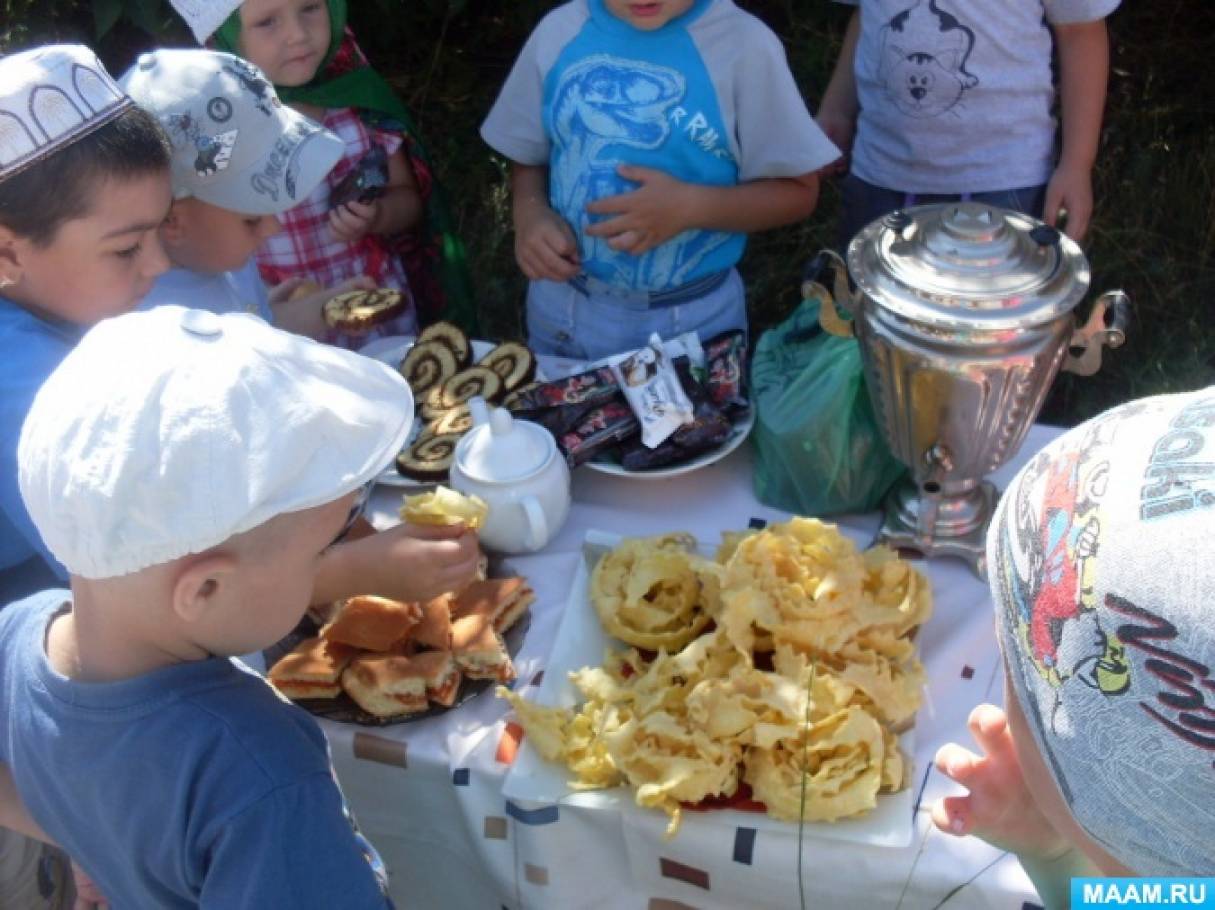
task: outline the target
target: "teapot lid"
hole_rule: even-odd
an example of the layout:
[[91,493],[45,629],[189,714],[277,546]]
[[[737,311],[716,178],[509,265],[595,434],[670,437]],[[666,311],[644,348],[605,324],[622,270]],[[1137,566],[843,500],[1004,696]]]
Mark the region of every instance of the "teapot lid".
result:
[[532,474],[546,463],[555,449],[555,442],[551,434],[541,426],[527,421],[515,421],[507,408],[495,408],[489,411],[487,422],[480,419],[481,410],[474,411],[475,426],[458,442],[455,457],[463,472],[480,480],[499,482],[517,480]]
[[849,272],[863,293],[879,305],[909,319],[943,329],[971,328],[989,330],[1010,329],[1042,324],[1070,311],[1081,301],[1090,283],[1089,265],[1078,245],[1056,229],[1023,214],[973,202],[957,202],[914,207],[892,213],[868,225],[849,244],[847,259]]

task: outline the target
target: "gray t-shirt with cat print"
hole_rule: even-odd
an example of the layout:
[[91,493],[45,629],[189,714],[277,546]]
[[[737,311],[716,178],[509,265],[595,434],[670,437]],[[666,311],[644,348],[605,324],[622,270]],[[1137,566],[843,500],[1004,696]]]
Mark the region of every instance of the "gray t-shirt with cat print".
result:
[[860,110],[852,158],[852,172],[867,182],[890,189],[914,193],[975,193],[1040,185],[1050,179],[1055,157],[1054,90],[1051,71],[1052,36],[1047,26],[1096,21],[1105,17],[1120,4],[1115,0],[837,0],[860,8],[861,26],[854,67]]

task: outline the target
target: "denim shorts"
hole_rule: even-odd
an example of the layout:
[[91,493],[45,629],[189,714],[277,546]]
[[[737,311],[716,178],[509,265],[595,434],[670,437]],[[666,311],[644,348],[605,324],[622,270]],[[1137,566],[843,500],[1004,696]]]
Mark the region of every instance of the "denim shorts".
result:
[[839,240],[841,253],[857,233],[871,222],[898,209],[919,205],[966,200],[980,202],[1024,213],[1038,219],[1042,217],[1045,200],[1046,185],[987,192],[946,195],[938,194],[915,194],[883,188],[869,183],[850,173],[843,179]]
[[741,277],[732,269],[719,287],[689,302],[660,306],[651,305],[646,294],[613,289],[593,280],[583,291],[568,283],[540,280],[530,282],[527,297],[528,344],[535,353],[584,360],[593,360],[644,346],[655,331],[665,340],[689,331],[697,331],[703,340],[725,331],[747,328],[745,293]]

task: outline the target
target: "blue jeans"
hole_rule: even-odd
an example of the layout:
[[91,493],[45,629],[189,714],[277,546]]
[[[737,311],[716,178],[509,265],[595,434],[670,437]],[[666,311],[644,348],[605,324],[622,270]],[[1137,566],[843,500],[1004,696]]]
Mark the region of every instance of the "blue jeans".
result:
[[527,301],[528,345],[535,353],[581,360],[594,360],[644,346],[655,331],[665,340],[694,330],[705,340],[727,330],[747,328],[745,293],[741,278],[733,268],[722,285],[701,297],[685,303],[663,306],[651,306],[646,294],[614,289],[593,281],[585,293],[566,283],[543,280],[529,282]]
[[839,242],[840,251],[846,250],[850,240],[869,223],[895,210],[912,206],[966,200],[980,202],[1024,213],[1040,220],[1044,209],[1046,185],[987,192],[949,195],[935,194],[914,194],[883,188],[869,183],[850,173],[843,179]]

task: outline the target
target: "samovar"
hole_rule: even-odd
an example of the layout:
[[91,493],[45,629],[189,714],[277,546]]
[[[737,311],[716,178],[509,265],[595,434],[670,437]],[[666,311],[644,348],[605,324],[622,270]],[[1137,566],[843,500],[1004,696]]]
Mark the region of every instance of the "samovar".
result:
[[[834,298],[818,280],[808,280],[802,295],[821,299],[820,322],[833,335],[854,335],[860,343],[867,384],[877,421],[893,453],[910,468],[910,476],[886,496],[878,541],[931,556],[952,555],[966,559],[979,577],[985,577],[985,533],[998,495],[995,486],[984,478],[1016,454],[1060,369],[1089,376],[1100,368],[1103,347],[1117,348],[1124,342],[1131,304],[1122,290],[1109,291],[1095,301],[1088,321],[1079,327],[1072,312],[1089,290],[1090,268],[1079,246],[1057,230],[1022,214],[969,201],[916,207],[895,212],[866,226],[849,244],[846,263],[832,251],[821,253],[819,276],[834,266]],[[842,320],[836,306],[852,316]]]

